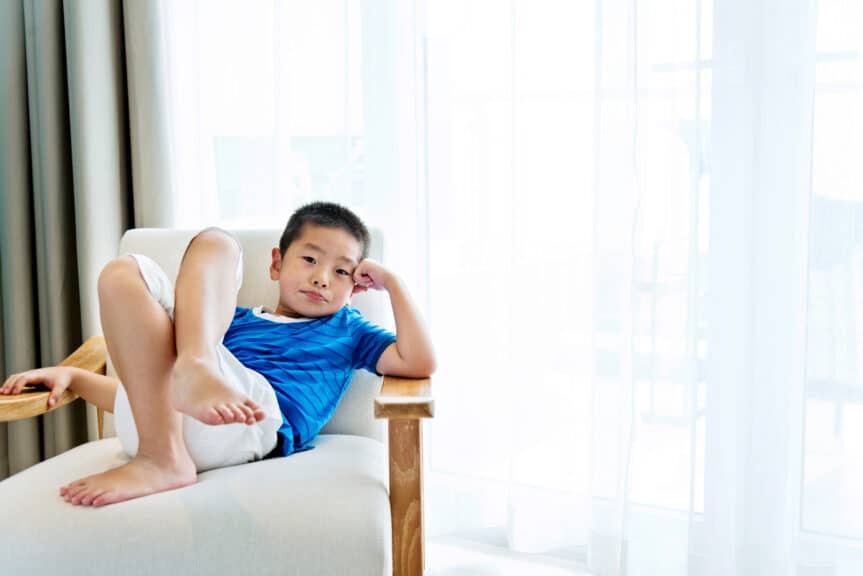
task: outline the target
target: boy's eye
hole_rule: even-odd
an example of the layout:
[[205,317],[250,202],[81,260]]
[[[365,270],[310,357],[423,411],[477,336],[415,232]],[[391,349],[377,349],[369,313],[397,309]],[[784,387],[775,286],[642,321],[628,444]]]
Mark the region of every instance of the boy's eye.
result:
[[351,276],[351,274],[349,271],[342,269],[338,269],[336,273],[344,276]]
[[315,262],[315,258],[310,256],[303,256],[302,258],[308,263],[314,264]]

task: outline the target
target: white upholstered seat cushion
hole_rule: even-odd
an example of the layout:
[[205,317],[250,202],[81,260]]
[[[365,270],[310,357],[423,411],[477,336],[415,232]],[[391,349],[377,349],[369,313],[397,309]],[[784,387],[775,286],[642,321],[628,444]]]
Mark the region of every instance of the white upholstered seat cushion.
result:
[[[213,574],[377,575],[391,572],[391,525],[387,481],[387,457],[383,422],[373,419],[373,400],[380,388],[380,378],[359,371],[333,417],[315,441],[316,449],[281,458],[204,472],[196,485],[96,509],[67,505],[59,495],[59,487],[82,477],[104,471],[128,461],[116,437],[88,443],[38,464],[0,482],[0,574],[128,575]],[[279,231],[240,231],[236,233],[244,247],[244,283],[239,296],[240,305],[275,304],[278,294],[267,273],[270,249],[277,244]],[[143,252],[161,264],[171,278],[176,276],[183,250],[194,231],[138,230],[127,231],[119,252]],[[388,303],[384,294],[361,294],[354,301],[368,318],[387,326]],[[372,253],[380,252],[380,237],[372,230]]]
[[0,574],[124,575],[215,574],[377,575],[390,573],[391,557],[389,503],[386,482],[386,450],[380,442],[359,436],[326,435],[318,438],[315,449],[290,456],[206,472],[192,486],[100,508],[75,507],[64,502],[57,489],[78,478],[111,468],[127,461],[116,437],[82,445],[23,471],[0,484]]

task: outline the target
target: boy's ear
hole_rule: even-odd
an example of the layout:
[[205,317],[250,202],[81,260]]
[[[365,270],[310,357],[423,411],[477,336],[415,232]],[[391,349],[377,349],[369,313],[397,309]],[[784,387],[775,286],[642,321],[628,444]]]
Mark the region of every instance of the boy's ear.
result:
[[271,265],[269,270],[270,274],[270,278],[275,281],[279,279],[280,275],[282,260],[281,254],[279,248],[275,247],[272,249],[271,258],[272,258]]

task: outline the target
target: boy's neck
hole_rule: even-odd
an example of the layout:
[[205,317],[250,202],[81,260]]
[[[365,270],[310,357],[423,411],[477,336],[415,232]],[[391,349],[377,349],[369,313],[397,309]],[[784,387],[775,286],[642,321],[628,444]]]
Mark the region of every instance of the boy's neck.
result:
[[261,307],[262,311],[278,316],[288,317],[294,319],[315,319],[333,315],[338,313],[343,308],[341,308],[332,314],[318,317],[311,317],[300,314],[288,308],[282,307],[280,303],[275,310],[273,310],[265,306]]

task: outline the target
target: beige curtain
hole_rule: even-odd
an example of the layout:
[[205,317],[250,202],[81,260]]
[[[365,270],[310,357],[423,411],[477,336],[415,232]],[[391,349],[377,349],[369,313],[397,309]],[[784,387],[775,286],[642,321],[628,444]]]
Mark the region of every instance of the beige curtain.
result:
[[[115,255],[121,233],[131,226],[171,226],[173,219],[170,156],[167,136],[167,99],[161,2],[148,0],[123,3],[112,0],[11,0],[0,2],[0,263],[0,374],[4,376],[38,366],[57,364],[88,336],[100,333],[95,284],[102,266]],[[44,416],[0,425],[0,479],[96,437],[94,410],[80,401]]]

